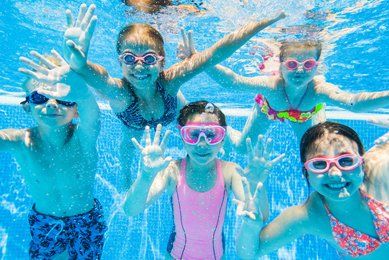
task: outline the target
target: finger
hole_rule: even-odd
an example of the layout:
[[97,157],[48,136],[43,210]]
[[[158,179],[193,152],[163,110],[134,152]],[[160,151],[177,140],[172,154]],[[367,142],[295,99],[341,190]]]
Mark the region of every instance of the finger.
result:
[[252,197],[252,195],[250,189],[250,184],[246,178],[242,178],[242,181],[244,190],[245,200],[247,201],[251,199]]
[[83,59],[83,54],[80,49],[75,43],[75,42],[71,40],[67,40],[66,42],[66,46],[67,45],[69,49],[75,57],[77,59]]
[[73,27],[74,23],[71,11],[68,8],[65,13],[66,13],[66,23],[68,28],[71,27]]
[[188,32],[188,46],[191,53],[192,54],[196,53],[195,52],[195,49],[193,41],[193,32],[194,31],[190,30]]
[[29,77],[31,77],[38,80],[40,79],[38,75],[36,74],[37,73],[30,70],[23,68],[19,68],[18,71],[28,76]]
[[249,158],[253,157],[254,153],[253,155],[253,148],[251,140],[251,138],[246,138],[246,143],[247,153],[249,157]]
[[263,157],[263,151],[264,147],[263,142],[264,136],[262,135],[258,135],[257,142],[255,146],[255,152],[257,156],[262,157]]
[[82,21],[85,15],[86,11],[86,7],[87,7],[85,3],[84,3],[80,5],[80,7],[78,15],[76,22],[75,27],[80,27]]
[[96,6],[93,4],[91,4],[87,10],[85,15],[80,25],[81,29],[84,30],[88,27],[90,23],[94,13],[95,9]]
[[48,69],[45,68],[37,64],[31,60],[23,56],[18,59],[21,61],[32,68],[38,72],[40,72],[46,75],[49,73]]
[[276,163],[280,161],[285,157],[285,153],[278,155],[277,157],[270,161],[271,166],[275,165]]
[[273,150],[273,143],[271,138],[267,138],[264,146],[264,151],[263,149],[264,156],[265,158],[269,158]]
[[97,20],[97,16],[94,15],[91,19],[91,20],[86,29],[86,36],[89,41],[92,37],[96,26]]
[[153,145],[159,145],[160,138],[162,126],[161,124],[158,124],[156,128],[155,134],[153,142]]
[[135,147],[139,149],[141,151],[145,148],[143,147],[142,147],[136,139],[137,138],[131,138],[131,140]]
[[263,186],[263,183],[262,182],[258,182],[258,183],[254,192],[253,199],[255,201],[257,200],[259,195],[258,195]]
[[55,68],[57,66],[45,57],[36,51],[31,51],[30,54],[35,57],[44,65],[49,69]]
[[52,49],[51,52],[54,56],[55,58],[59,60],[61,64],[67,64],[67,62],[65,60],[56,50]]
[[163,152],[165,150],[167,143],[167,141],[172,132],[173,131],[167,130],[165,133],[160,145],[160,146]]
[[147,126],[145,128],[145,138],[146,146],[150,146],[151,144],[150,128],[151,127]]
[[184,48],[187,49],[188,47],[188,39],[185,31],[184,28],[181,28],[181,32]]

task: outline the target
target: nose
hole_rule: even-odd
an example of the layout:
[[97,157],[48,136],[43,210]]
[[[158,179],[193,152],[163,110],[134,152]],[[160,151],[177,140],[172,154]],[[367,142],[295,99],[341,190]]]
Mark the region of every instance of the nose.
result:
[[51,109],[56,109],[58,108],[58,104],[56,100],[54,99],[49,99],[46,104],[46,108]]
[[342,171],[339,169],[338,168],[335,164],[332,164],[330,167],[329,172],[328,170],[328,175],[332,177],[340,177],[342,175]]
[[206,141],[206,137],[203,135],[202,134],[199,138],[199,141],[198,145],[200,146],[204,146],[208,145]]

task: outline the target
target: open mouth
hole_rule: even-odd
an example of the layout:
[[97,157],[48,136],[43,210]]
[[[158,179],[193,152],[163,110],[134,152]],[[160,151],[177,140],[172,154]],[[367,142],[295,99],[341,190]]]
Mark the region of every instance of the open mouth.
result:
[[325,184],[326,187],[332,190],[338,191],[342,189],[351,185],[351,182],[344,182],[342,183],[335,183]]
[[152,75],[148,74],[130,74],[132,77],[138,80],[143,80],[148,78]]

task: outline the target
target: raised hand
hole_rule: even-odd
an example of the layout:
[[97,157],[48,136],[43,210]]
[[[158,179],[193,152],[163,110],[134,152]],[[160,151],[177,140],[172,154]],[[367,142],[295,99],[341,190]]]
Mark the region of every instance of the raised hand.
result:
[[194,33],[190,30],[187,34],[186,32],[182,27],[181,29],[182,41],[178,46],[177,50],[177,54],[176,54],[179,59],[183,60],[190,57],[194,54],[196,53],[196,52],[193,41],[192,33]]
[[77,19],[74,21],[70,10],[66,10],[67,24],[67,28],[64,34],[65,46],[64,50],[65,58],[69,63],[72,69],[78,71],[86,66],[88,50],[89,50],[90,43],[95,27],[97,20],[97,16],[94,15],[95,5],[93,4],[88,7],[88,9],[84,2],[83,4],[81,4]]
[[36,80],[42,84],[42,88],[39,88],[39,93],[44,94],[48,94],[54,97],[62,97],[67,96],[70,90],[70,86],[74,84],[79,78],[75,73],[71,71],[70,67],[64,59],[56,50],[52,50],[51,53],[53,57],[52,59],[45,57],[41,54],[35,51],[29,53],[36,58],[39,62],[39,64],[28,58],[21,56],[19,60],[26,64],[30,69],[23,68],[19,68],[19,71]]
[[248,156],[248,164],[245,170],[245,176],[251,184],[257,185],[259,182],[263,184],[266,180],[269,172],[271,168],[283,158],[286,154],[281,154],[272,159],[271,158],[272,154],[271,143],[272,141],[269,137],[265,142],[263,135],[259,135],[255,147],[253,147],[250,137],[246,139],[247,152]]
[[167,140],[172,131],[167,130],[164,135],[162,140],[160,143],[160,137],[162,128],[162,124],[158,124],[153,141],[151,140],[150,133],[150,127],[148,126],[145,127],[145,137],[146,145],[145,147],[141,146],[135,138],[130,139],[136,147],[141,151],[142,155],[142,173],[145,176],[143,177],[154,178],[157,173],[167,167],[169,163],[172,159],[171,156],[164,158],[164,153],[166,146]]
[[254,192],[254,195],[251,194],[250,184],[245,177],[242,177],[242,181],[244,190],[244,195],[245,200],[244,201],[236,200],[238,199],[233,199],[233,200],[237,205],[237,213],[235,213],[239,216],[246,216],[255,221],[258,215],[262,219],[261,211],[257,209],[256,205],[258,205],[258,196],[260,190],[263,186],[264,185],[260,182],[259,181]]

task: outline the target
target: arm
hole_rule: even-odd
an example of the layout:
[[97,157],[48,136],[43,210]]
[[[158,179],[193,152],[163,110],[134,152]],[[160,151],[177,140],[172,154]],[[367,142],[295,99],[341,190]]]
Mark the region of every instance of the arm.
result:
[[351,111],[356,112],[370,111],[378,108],[389,107],[389,91],[372,92],[352,93],[347,92],[342,90],[338,87],[323,80],[318,81],[320,82],[315,82],[315,89],[321,100],[319,101],[322,102],[329,103]]
[[239,48],[258,32],[285,17],[286,16],[282,13],[274,19],[265,20],[258,22],[253,22],[248,24],[242,28],[224,37],[207,50],[194,54],[187,59],[173,66],[165,72],[165,77],[167,81],[169,81],[173,89],[174,93],[176,93],[181,85],[202,71],[219,63],[231,55]]
[[94,15],[95,5],[91,4],[87,10],[86,5],[82,3],[77,19],[73,23],[73,18],[70,10],[66,10],[67,20],[67,28],[64,34],[64,57],[72,69],[82,76],[86,83],[107,97],[107,98],[114,99],[125,91],[122,87],[122,82],[120,79],[112,78],[108,73],[105,68],[97,64],[94,64],[87,60],[87,56],[91,40],[97,21],[97,17]]
[[237,239],[237,254],[243,259],[253,259],[271,252],[285,245],[299,237],[305,234],[305,227],[309,225],[306,211],[304,206],[297,206],[288,208],[284,211],[275,219],[261,230],[262,224],[261,220],[254,221],[248,218],[244,219],[242,226]]
[[124,204],[124,210],[127,215],[132,216],[136,215],[143,211],[148,206],[159,197],[166,188],[171,187],[173,183],[171,177],[174,173],[177,167],[173,162],[167,167],[171,159],[170,157],[164,158],[163,155],[167,138],[170,134],[170,131],[166,131],[163,139],[159,145],[159,142],[162,126],[158,124],[153,142],[151,142],[150,133],[150,128],[147,126],[145,130],[146,140],[146,146],[142,147],[134,137],[132,140],[134,144],[142,153],[142,165],[136,180],[127,192]]
[[0,151],[7,151],[12,152],[16,150],[19,143],[19,142],[24,135],[25,134],[25,130],[21,129],[2,129],[4,130],[0,130]]

